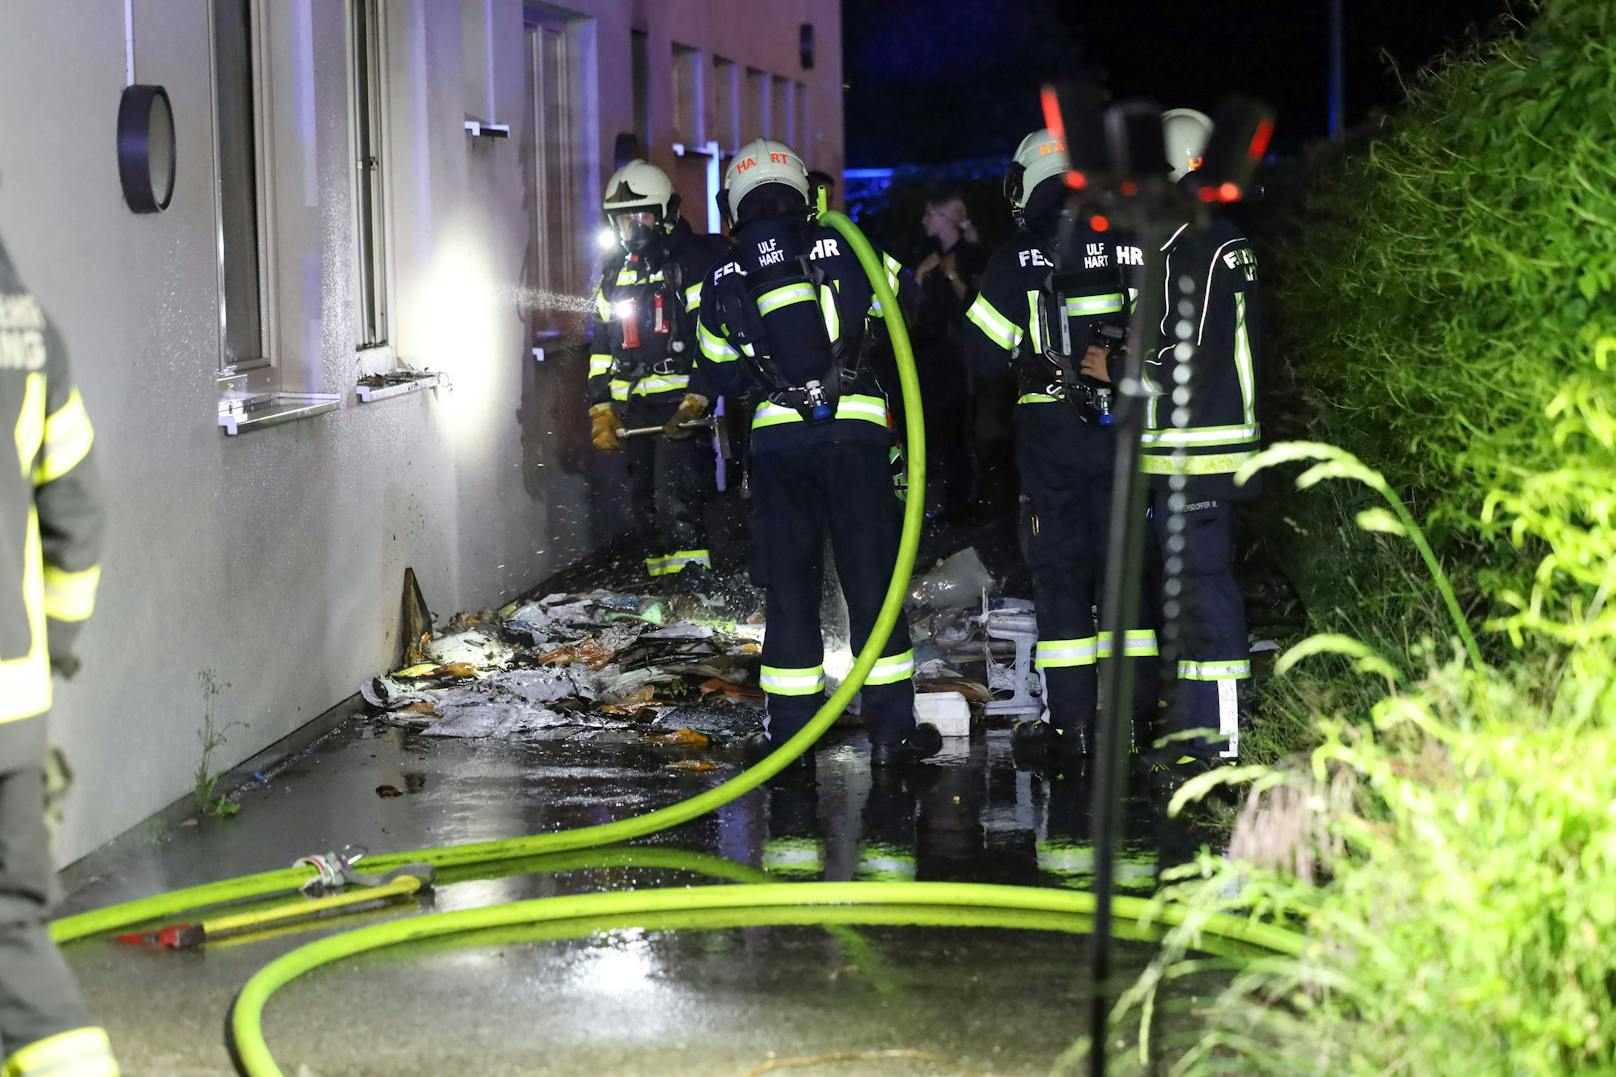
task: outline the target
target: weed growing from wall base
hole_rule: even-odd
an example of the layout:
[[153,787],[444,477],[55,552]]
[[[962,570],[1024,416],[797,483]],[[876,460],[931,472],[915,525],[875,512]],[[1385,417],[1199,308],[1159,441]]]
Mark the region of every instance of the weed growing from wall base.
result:
[[230,731],[242,724],[234,721],[219,726],[216,714],[216,706],[221,690],[216,674],[210,669],[197,674],[204,697],[203,725],[198,734],[201,745],[201,753],[196,769],[191,797],[194,808],[201,816],[230,817],[240,813],[240,805],[224,796],[215,793],[224,772],[211,769],[214,754],[227,743]]

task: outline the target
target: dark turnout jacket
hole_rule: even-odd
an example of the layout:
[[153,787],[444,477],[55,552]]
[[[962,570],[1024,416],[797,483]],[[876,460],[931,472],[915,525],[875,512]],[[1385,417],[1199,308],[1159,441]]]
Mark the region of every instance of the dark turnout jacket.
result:
[[[1167,302],[1158,340],[1146,360],[1146,378],[1153,395],[1148,408],[1141,469],[1159,486],[1175,475],[1185,476],[1185,491],[1192,499],[1250,496],[1257,491],[1256,478],[1238,489],[1233,482],[1234,471],[1258,452],[1261,438],[1258,409],[1257,364],[1262,350],[1257,258],[1243,231],[1226,220],[1214,218],[1205,228],[1181,228],[1165,245]],[[1172,291],[1186,280],[1192,283],[1189,339],[1181,341],[1177,333],[1179,295]],[[1176,401],[1173,393],[1181,387],[1189,391]]]
[[0,421],[12,435],[0,442],[16,452],[10,466],[0,466],[0,772],[39,764],[44,752],[43,716],[52,702],[52,670],[71,675],[77,664],[72,649],[77,630],[92,614],[98,581],[102,523],[101,499],[91,456],[94,432],[72,378],[63,345],[35,297],[25,290],[3,246],[0,246]]

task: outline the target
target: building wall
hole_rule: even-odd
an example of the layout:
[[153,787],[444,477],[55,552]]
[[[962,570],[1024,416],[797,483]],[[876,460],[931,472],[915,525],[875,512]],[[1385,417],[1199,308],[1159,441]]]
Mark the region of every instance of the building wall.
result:
[[[259,0],[264,188],[273,366],[249,376],[259,388],[341,394],[341,411],[228,438],[217,427],[220,349],[219,221],[209,0],[132,0],[136,81],[165,85],[174,103],[178,149],[177,189],[166,213],[137,217],[122,202],[112,143],[128,43],[121,0],[8,0],[0,9],[0,238],[61,331],[98,432],[97,455],[109,492],[110,527],[99,610],[82,638],[84,674],[59,690],[52,731],[78,772],[59,852],[72,860],[190,790],[208,717],[225,739],[210,761],[219,770],[251,755],[342,700],[394,658],[402,572],[412,565],[436,612],[495,606],[623,530],[618,464],[590,451],[582,401],[585,359],[574,307],[587,292],[598,200],[617,132],[634,128],[631,30],[645,31],[647,121],[653,160],[674,169],[673,43],[809,86],[809,162],[835,172],[842,162],[838,4],[833,0],[523,3],[519,0],[383,0],[392,298],[390,349],[358,355],[348,0]],[[538,179],[548,152],[534,131],[527,25],[556,25],[572,51],[574,132],[565,151],[576,167],[567,206],[540,221]],[[450,387],[361,406],[352,392],[358,374],[402,362],[447,373]],[[576,234],[563,289],[548,287],[540,309],[519,302],[557,228]],[[817,67],[802,71],[796,48],[801,23],[815,25]],[[510,124],[510,140],[469,137],[466,119]]]

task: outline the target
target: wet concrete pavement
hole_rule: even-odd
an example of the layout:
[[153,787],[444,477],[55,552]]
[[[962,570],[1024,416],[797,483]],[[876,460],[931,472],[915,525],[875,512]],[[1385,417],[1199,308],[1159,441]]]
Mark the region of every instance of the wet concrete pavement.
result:
[[[771,1057],[892,1049],[931,1053],[925,1058],[864,1058],[840,1072],[914,1073],[1043,1072],[1080,1031],[1084,937],[1038,932],[880,926],[836,931],[795,925],[661,933],[627,929],[578,940],[407,948],[357,960],[296,982],[272,1001],[265,1030],[288,1072],[347,1073],[748,1073]],[[1006,730],[987,730],[911,776],[872,783],[862,736],[836,732],[818,752],[818,782],[761,788],[715,813],[643,841],[651,863],[545,873],[521,863],[498,868],[501,877],[447,882],[418,903],[264,938],[217,943],[195,952],[148,951],[92,940],[68,948],[91,1005],[108,1025],[129,1074],[229,1073],[221,1032],[227,1003],[249,975],[275,956],[324,933],[416,911],[455,909],[562,893],[712,882],[677,850],[721,858],[790,879],[906,878],[1087,886],[1089,785],[1082,775],[1058,776],[1015,769]],[[240,795],[241,815],[135,831],[76,866],[67,912],[289,863],[298,856],[354,844],[381,851],[531,834],[620,818],[678,801],[737,772],[735,752],[709,751],[710,772],[668,768],[694,752],[646,742],[638,729],[592,730],[538,743],[432,740],[357,717]],[[1205,835],[1164,823],[1143,797],[1130,804],[1125,884],[1148,890],[1159,862],[1184,858]],[[1148,959],[1150,946],[1124,946],[1124,976]]]
[[[799,1072],[1044,1074],[1083,1030],[1085,924],[1074,920],[1060,932],[978,928],[754,926],[672,931],[622,925],[584,938],[464,937],[382,951],[311,974],[276,994],[264,1021],[269,1044],[289,1074],[748,1074],[810,1058]],[[1006,728],[982,728],[909,776],[872,778],[857,720],[830,733],[817,751],[818,781],[761,788],[709,815],[579,864],[589,853],[495,865],[475,877],[446,872],[432,893],[403,905],[181,952],[133,948],[93,939],[66,948],[92,1009],[107,1024],[127,1074],[182,1075],[231,1073],[223,1032],[227,1005],[246,979],[274,957],[321,936],[394,917],[578,892],[708,884],[738,877],[789,880],[952,880],[1086,888],[1091,881],[1090,785],[1085,776],[1016,769]],[[242,810],[230,818],[163,816],[84,859],[67,872],[64,914],[292,863],[297,857],[356,845],[383,852],[551,832],[637,815],[692,796],[739,772],[738,734],[758,724],[760,710],[704,700],[663,715],[656,728],[694,727],[718,734],[705,750],[654,743],[645,737],[650,716],[542,731],[517,740],[444,739],[358,715],[231,796]],[[1217,833],[1166,819],[1148,796],[1131,798],[1118,885],[1148,892],[1162,866],[1186,859]],[[622,579],[635,562],[621,551],[548,582],[545,590],[574,591]],[[1119,944],[1119,979],[1129,982],[1154,951],[1144,942]],[[1177,1005],[1189,1005],[1215,978],[1176,982]],[[997,542],[975,540],[991,563],[1014,536],[1001,526]]]

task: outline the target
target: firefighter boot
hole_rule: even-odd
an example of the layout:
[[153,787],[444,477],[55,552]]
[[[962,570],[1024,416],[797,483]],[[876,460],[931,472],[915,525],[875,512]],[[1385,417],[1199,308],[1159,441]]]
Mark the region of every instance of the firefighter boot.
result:
[[937,754],[942,749],[942,737],[936,726],[929,723],[918,723],[906,739],[893,743],[873,743],[871,747],[871,769],[911,766]]

